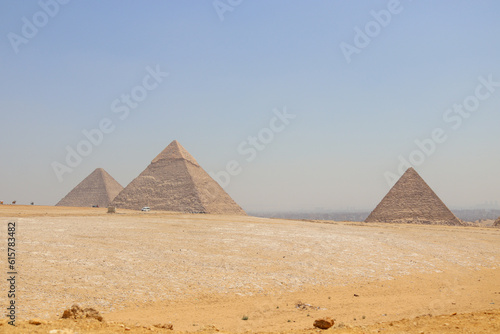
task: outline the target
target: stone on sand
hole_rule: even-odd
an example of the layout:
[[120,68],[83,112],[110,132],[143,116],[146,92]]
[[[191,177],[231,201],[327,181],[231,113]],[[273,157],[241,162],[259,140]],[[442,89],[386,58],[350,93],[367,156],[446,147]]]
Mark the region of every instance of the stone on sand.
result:
[[315,320],[313,326],[314,324],[314,327],[322,329],[328,329],[334,325],[334,320],[328,317],[324,317],[326,318],[320,318]]

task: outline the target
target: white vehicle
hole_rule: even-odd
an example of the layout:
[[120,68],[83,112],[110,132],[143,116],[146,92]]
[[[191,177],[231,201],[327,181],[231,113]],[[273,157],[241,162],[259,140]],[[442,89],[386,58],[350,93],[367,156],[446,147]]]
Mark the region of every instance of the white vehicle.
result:
[[147,212],[151,210],[150,207],[144,207],[140,210],[146,212]]

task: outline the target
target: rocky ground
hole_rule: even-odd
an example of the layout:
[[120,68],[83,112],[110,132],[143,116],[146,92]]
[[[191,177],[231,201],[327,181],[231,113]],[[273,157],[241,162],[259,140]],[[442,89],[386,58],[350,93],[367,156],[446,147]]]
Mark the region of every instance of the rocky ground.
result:
[[[174,331],[235,332],[310,332],[315,318],[328,316],[337,320],[330,331],[361,333],[384,328],[384,333],[456,330],[460,332],[494,332],[498,326],[500,262],[500,229],[490,228],[293,221],[248,217],[120,211],[116,214],[106,214],[106,209],[79,209],[40,207],[3,206],[0,211],[2,225],[9,221],[17,221],[18,319],[20,327],[15,329],[2,325],[0,331],[49,333],[57,330],[83,333],[172,331],[155,325],[172,323]],[[98,310],[106,320],[59,320],[64,310],[75,303]],[[23,321],[39,318],[43,323],[37,326]],[[2,293],[0,299],[2,310],[7,304],[6,293]],[[0,291],[7,291],[6,279],[0,280]],[[0,242],[0,254],[6,254],[6,242]],[[2,261],[1,276],[6,274],[6,261]],[[6,239],[6,228],[1,231],[2,239]]]
[[[285,330],[272,333],[306,334],[315,333],[336,333],[340,334],[385,333],[391,334],[402,333],[496,333],[500,333],[500,310],[494,310],[463,314],[454,314],[434,316],[427,315],[409,319],[404,319],[397,321],[384,322],[366,326],[336,325],[326,331],[309,326],[310,328],[299,330]],[[66,320],[60,320],[36,325],[23,322],[15,329],[10,326],[5,328],[5,333],[39,333],[62,334],[91,333],[101,334],[108,333],[189,333],[182,331],[173,330],[162,328],[165,324],[157,324],[157,326],[143,326],[139,325],[129,326],[119,323],[103,323],[96,321],[82,321],[74,322]],[[198,330],[197,333],[229,333],[211,325],[207,325]],[[262,334],[271,332],[258,332]]]

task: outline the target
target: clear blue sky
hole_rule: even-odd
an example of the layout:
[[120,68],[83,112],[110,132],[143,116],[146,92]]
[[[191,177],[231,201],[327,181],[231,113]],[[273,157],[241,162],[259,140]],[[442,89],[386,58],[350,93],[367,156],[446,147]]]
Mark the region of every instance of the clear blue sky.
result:
[[[176,138],[198,161],[207,172],[220,172],[233,159],[241,165],[240,173],[232,177],[226,190],[246,211],[372,209],[391,187],[385,176],[389,172],[396,174],[400,156],[419,162],[415,168],[450,208],[468,208],[500,201],[500,86],[484,87],[478,77],[500,83],[499,1],[387,1],[234,1],[220,0],[218,13],[211,1],[73,1],[55,6],[56,0],[30,1],[5,1],[0,4],[0,201],[53,205],[96,168],[101,166],[125,186],[140,173],[159,152]],[[66,164],[67,146],[74,148],[86,138],[81,131],[94,129],[107,117],[114,127],[81,163],[58,179],[52,163]],[[169,73],[122,121],[111,106],[125,107],[121,94],[144,93],[143,80],[148,74],[147,67]],[[447,138],[421,160],[415,140],[425,140],[439,127]],[[267,139],[274,109],[285,109],[296,117]],[[251,162],[237,147],[250,148],[248,137],[261,133],[268,142]],[[447,109],[466,102],[472,111],[465,117]],[[348,62],[344,54],[346,45],[357,49]]]

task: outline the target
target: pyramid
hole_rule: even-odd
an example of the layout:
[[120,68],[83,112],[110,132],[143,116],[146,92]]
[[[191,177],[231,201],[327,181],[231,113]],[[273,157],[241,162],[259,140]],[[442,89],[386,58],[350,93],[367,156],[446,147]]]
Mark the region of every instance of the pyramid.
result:
[[85,207],[89,207],[97,205],[100,207],[107,207],[109,204],[123,188],[117,181],[102,168],[97,168],[71,191],[60,201],[55,206]]
[[154,210],[161,210],[194,213],[202,213],[225,214],[246,215],[242,208],[224,191],[222,187],[207,174],[196,161],[175,139],[155,158],[147,168],[124,189],[114,200],[112,204],[119,208],[133,209],[138,210],[146,206]]
[[495,221],[493,226],[499,226],[500,228],[500,217]]
[[425,224],[464,225],[446,206],[413,168],[409,168],[403,175],[366,219],[365,222],[411,223]]

